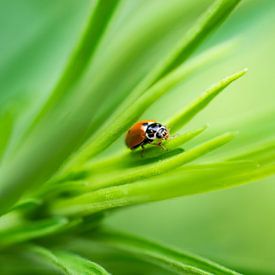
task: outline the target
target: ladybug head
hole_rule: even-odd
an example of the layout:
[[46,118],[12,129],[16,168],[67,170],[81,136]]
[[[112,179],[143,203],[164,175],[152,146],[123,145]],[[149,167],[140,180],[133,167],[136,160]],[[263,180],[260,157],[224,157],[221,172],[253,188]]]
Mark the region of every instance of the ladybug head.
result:
[[155,140],[156,139],[168,139],[169,135],[169,132],[165,126],[159,123],[154,123],[156,122],[149,124],[146,129],[146,138],[151,141]]
[[169,137],[169,133],[168,129],[164,126],[162,125],[157,131],[156,136],[157,138],[162,139],[168,139]]

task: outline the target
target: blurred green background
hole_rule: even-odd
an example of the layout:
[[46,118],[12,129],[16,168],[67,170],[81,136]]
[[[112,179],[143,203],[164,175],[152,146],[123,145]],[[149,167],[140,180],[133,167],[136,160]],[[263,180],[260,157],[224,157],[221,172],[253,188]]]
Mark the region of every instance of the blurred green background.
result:
[[[153,238],[202,255],[248,274],[275,274],[275,185],[274,177],[260,182],[232,189],[129,208],[122,211],[115,211],[107,217],[106,223],[117,228]],[[275,85],[274,81],[275,65],[274,47],[275,43],[275,0],[244,0],[220,29],[208,39],[198,52],[214,44],[232,39],[237,44],[229,55],[196,75],[157,102],[143,117],[164,120],[214,82],[227,75],[244,67],[249,69],[248,74],[232,86],[187,127],[193,128],[209,123],[210,128],[204,137],[226,130],[240,130],[239,138],[227,147],[226,153],[242,149],[252,144],[265,142],[275,138]],[[59,76],[87,18],[90,1],[59,0],[55,1],[47,0],[38,1],[34,0],[14,1],[0,0],[0,94],[1,110],[13,105],[15,109],[21,109],[23,121],[24,115],[31,114],[48,95]],[[123,1],[117,15],[98,52],[96,61],[100,64],[103,59],[108,66],[108,58],[113,55],[118,56],[128,51],[132,53],[124,62],[132,64],[123,67],[127,73],[127,81],[107,84],[114,87],[114,96],[109,100],[119,100],[124,94],[115,91],[132,87],[148,70],[188,28],[212,1],[201,0],[193,1],[138,0],[136,1]],[[135,30],[148,27],[146,43],[136,48],[140,33],[135,36]],[[116,150],[122,146],[122,138],[112,150]],[[134,38],[130,41],[124,39],[129,32]],[[159,22],[155,28],[151,23],[154,18]],[[125,48],[121,48],[124,42]]]

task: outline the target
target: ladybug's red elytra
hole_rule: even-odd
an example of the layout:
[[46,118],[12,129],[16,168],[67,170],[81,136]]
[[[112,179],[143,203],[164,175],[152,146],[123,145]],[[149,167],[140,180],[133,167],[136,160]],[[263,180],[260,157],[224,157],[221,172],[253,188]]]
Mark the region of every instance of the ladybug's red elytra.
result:
[[159,123],[154,120],[143,120],[134,124],[128,131],[126,135],[125,142],[128,147],[132,150],[133,150],[139,147],[140,146],[143,150],[144,146],[144,145],[152,143],[156,140],[158,142],[154,145],[158,145],[161,146],[163,140],[165,140],[169,138],[169,132],[167,128],[163,125]]

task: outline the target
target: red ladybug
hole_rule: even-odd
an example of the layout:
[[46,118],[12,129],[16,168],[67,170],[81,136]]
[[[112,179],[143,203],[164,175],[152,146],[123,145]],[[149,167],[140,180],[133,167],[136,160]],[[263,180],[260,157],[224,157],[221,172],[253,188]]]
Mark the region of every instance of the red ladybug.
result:
[[151,143],[155,141],[159,141],[154,145],[158,145],[161,146],[162,141],[168,139],[169,137],[169,132],[167,128],[163,125],[159,123],[154,120],[144,120],[134,124],[128,131],[126,135],[125,141],[127,146],[132,150],[133,150],[141,146],[143,150],[143,146],[150,143]]

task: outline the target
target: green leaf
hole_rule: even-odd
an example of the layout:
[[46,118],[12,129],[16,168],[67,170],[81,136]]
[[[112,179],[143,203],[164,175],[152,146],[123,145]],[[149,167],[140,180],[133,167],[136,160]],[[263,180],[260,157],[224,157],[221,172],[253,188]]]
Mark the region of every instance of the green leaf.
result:
[[25,247],[28,253],[34,254],[34,255],[39,257],[39,259],[48,263],[49,263],[58,269],[64,274],[71,275],[81,274],[86,275],[92,274],[97,275],[106,275],[111,274],[104,269],[104,268],[97,264],[89,260],[72,253],[65,251],[59,250],[55,250],[51,251],[43,247],[39,246],[30,245]]
[[[205,13],[184,36],[180,38],[173,49],[169,51],[168,55],[160,61],[134,89],[122,104],[117,109],[114,114],[115,117],[119,117],[126,109],[130,109],[132,105],[148,88],[154,84],[164,76],[186,60],[196,49],[212,31],[216,29],[221,24],[241,0],[217,0]],[[114,107],[105,112],[105,115],[97,122],[97,126],[102,124],[105,120],[109,118],[109,113],[114,111]],[[112,119],[107,122],[106,127],[112,125]]]
[[240,153],[236,156],[229,159],[231,160],[247,160],[256,161],[260,164],[262,165],[267,164],[271,162],[275,162],[275,141],[271,139],[271,141],[266,142],[257,146],[255,148],[248,150],[246,150],[242,153]]
[[[86,140],[88,130],[95,126],[91,123],[96,116],[97,111],[101,108],[108,97],[113,91],[109,89],[102,91],[103,83],[108,82],[109,73],[113,74],[115,70],[113,66],[110,71],[100,74],[100,77],[91,82],[91,75],[94,76],[94,68],[89,68],[73,88],[77,93],[72,92],[73,96],[69,97],[68,100],[62,101],[57,108],[43,119],[23,143],[17,151],[15,156],[8,164],[1,168],[0,179],[0,213],[5,213],[22,195],[27,190],[40,185],[51,177],[62,165],[73,152]],[[238,1],[228,1],[223,0],[217,2],[207,15],[205,21],[198,25],[203,28],[194,36],[205,37],[198,34],[204,33],[208,33],[216,23],[224,19],[226,13],[228,14]],[[148,89],[154,82],[151,77],[147,79],[151,79],[146,86]],[[98,69],[102,68],[103,64],[100,64]],[[157,77],[153,77],[155,81]]]
[[3,246],[10,245],[16,243],[25,241],[31,239],[39,238],[51,234],[56,233],[65,228],[69,223],[68,219],[64,218],[57,218],[53,217],[48,219],[38,221],[24,222],[20,223],[22,224],[17,225],[13,228],[9,228],[8,230],[0,231],[0,245]]
[[[202,17],[179,42],[175,49],[172,50],[170,54],[155,67],[147,76],[131,93],[112,116],[116,118],[120,118],[121,114],[125,114],[125,109],[131,109],[133,104],[139,97],[142,94],[162,77],[176,67],[190,56],[193,52],[208,35],[212,31],[222,23],[225,19],[240,1],[241,0],[217,0]],[[83,163],[88,158],[95,155],[100,152],[112,143],[123,131],[126,125],[131,125],[130,121],[120,130],[121,126],[119,123],[115,125],[114,131],[108,129],[113,126],[113,118],[106,124],[107,131],[101,130],[105,133],[111,133],[107,139],[106,135],[98,137],[98,143],[93,138],[90,147],[88,143],[76,158],[73,163],[78,162]],[[107,115],[109,117],[109,111]],[[129,116],[128,120],[130,120]]]
[[143,180],[133,184],[127,184],[108,188],[89,193],[69,199],[61,199],[52,204],[50,211],[55,214],[70,215],[86,215],[104,210],[155,201],[182,196],[207,192],[220,189],[228,188],[257,180],[275,174],[275,164],[271,164],[260,167],[257,163],[248,161],[248,162],[219,163],[207,165],[191,166],[187,166],[170,173],[156,177]]
[[[181,166],[184,164],[189,162],[225,144],[231,140],[235,136],[231,133],[222,135],[200,145],[190,150],[172,158],[153,164],[142,167],[140,167],[129,169],[122,174],[119,172],[116,174],[110,174],[109,177],[102,177],[100,181],[96,181],[92,182],[89,186],[85,186],[87,191],[103,188],[103,192],[100,196],[106,192],[106,203],[109,203],[108,199],[108,195],[109,189],[104,189],[108,186],[112,186],[124,184],[151,177],[159,175]],[[82,211],[83,209],[81,205],[93,201],[92,197],[95,194],[100,194],[97,192],[93,192],[78,196],[70,199],[56,200],[58,201],[52,205],[53,209],[57,210],[57,213],[65,213],[78,212],[78,210]],[[84,206],[84,211],[93,211],[93,203],[91,203],[88,208]],[[154,182],[158,182],[158,178],[153,178],[152,181]],[[128,190],[126,191],[125,195],[127,199]],[[155,194],[161,196],[161,193],[157,193]],[[131,200],[131,196],[129,196],[130,201]],[[127,188],[130,186],[127,184]],[[101,207],[100,203],[98,206]],[[118,194],[121,192],[119,190]],[[174,190],[178,190],[177,188]],[[59,212],[61,208],[61,212]],[[136,185],[129,185],[134,186]],[[169,177],[168,180],[169,183]]]
[[138,97],[142,94],[152,85],[173,69],[175,68],[189,57],[195,50],[204,40],[209,34],[221,24],[241,0],[216,0],[214,4],[211,6],[209,8],[187,33],[183,38],[179,39],[179,41],[175,48],[171,50],[167,57],[160,61],[147,76],[145,79],[143,79],[126,100],[118,109],[115,114],[119,114],[130,107]]
[[198,70],[202,68],[210,62],[218,58],[231,48],[232,44],[230,43],[225,43],[207,51],[187,63],[180,66],[174,70],[147,90],[146,93],[137,99],[125,113],[125,110],[118,114],[113,114],[107,125],[100,128],[98,135],[92,137],[76,156],[71,165],[76,165],[83,164],[88,159],[103,151],[125,132],[146,110],[162,96],[166,93],[170,91],[173,87],[192,75]]
[[42,200],[35,198],[27,198],[20,201],[9,211],[31,209],[33,209],[37,208],[43,204]]
[[106,187],[111,186],[119,185],[158,175],[168,172],[196,159],[220,147],[229,142],[234,138],[235,134],[231,133],[227,133],[212,139],[193,148],[188,151],[179,154],[171,158],[154,163],[143,166],[136,167],[125,170],[121,174],[121,171],[116,172],[105,175],[94,176],[92,175],[88,178],[91,183],[87,188],[87,190],[95,190]]
[[221,24],[238,4],[239,4],[240,0],[216,0],[209,8],[196,24],[189,31],[183,39],[182,39],[174,50],[164,63],[159,66],[159,70],[158,75],[160,72],[160,77],[164,75],[183,62],[188,58],[205,39],[212,32]]
[[40,121],[44,114],[50,110],[62,100],[69,96],[72,91],[71,88],[77,82],[84,72],[86,68],[89,64],[100,40],[103,35],[106,28],[120,0],[111,0],[107,1],[98,0],[100,1],[91,2],[90,7],[90,14],[83,32],[70,57],[64,72],[48,100],[47,100],[37,116],[36,117],[32,127]]
[[126,253],[130,253],[143,260],[165,268],[178,274],[224,274],[233,274],[237,275],[238,273],[204,258],[184,252],[178,250],[158,243],[133,236],[115,232],[108,230],[101,230],[96,234],[94,238],[96,242],[102,242],[107,245],[123,251]]
[[171,130],[173,132],[175,132],[181,128],[187,123],[197,114],[201,111],[219,94],[230,84],[242,76],[247,72],[247,69],[244,69],[232,75],[226,78],[225,78],[214,85],[205,92],[197,99],[195,101],[188,105],[181,111],[165,123]]
[[[36,184],[40,184],[47,180],[51,175],[57,171],[66,159],[84,140],[92,118],[96,114],[95,110],[99,107],[100,98],[103,94],[95,94],[99,97],[95,96],[89,85],[82,89],[87,76],[85,69],[85,77],[80,80],[73,78],[80,85],[71,85],[77,92],[66,100],[62,100],[54,107],[52,112],[46,112],[41,121],[32,130],[30,134],[24,135],[22,142],[16,150],[16,154],[5,166],[1,167],[0,180],[0,214],[4,213],[11,208],[27,189],[29,189]],[[80,61],[79,57],[89,52],[88,45],[81,44],[77,49],[75,54],[72,58],[71,64],[75,62],[80,66],[78,70],[82,70],[81,66],[86,66],[86,62],[85,58]],[[74,72],[75,66],[69,65],[69,72],[66,72],[66,79]],[[91,41],[90,32],[84,34],[82,42]],[[106,21],[110,19],[106,10]],[[64,121],[64,114],[69,114]],[[61,94],[69,92],[65,89]],[[92,97],[87,101],[87,95]],[[101,6],[101,13],[105,11]],[[96,15],[102,20],[101,15]],[[80,96],[79,90],[82,92]],[[91,108],[94,112],[90,112]]]

